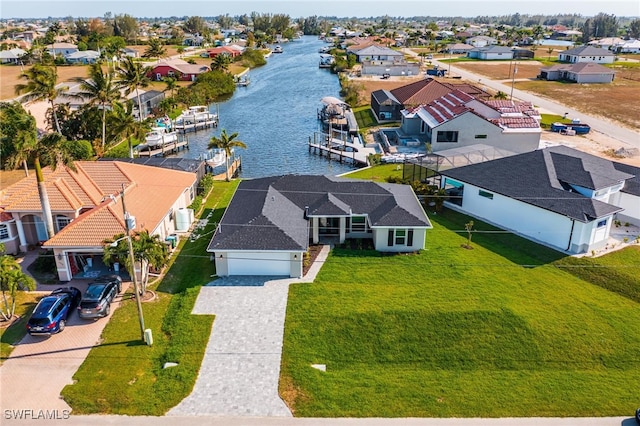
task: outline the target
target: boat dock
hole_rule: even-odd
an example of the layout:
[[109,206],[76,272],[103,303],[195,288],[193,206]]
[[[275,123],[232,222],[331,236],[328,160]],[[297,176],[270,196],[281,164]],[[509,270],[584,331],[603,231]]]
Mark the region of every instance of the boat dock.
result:
[[340,162],[350,162],[355,165],[365,166],[369,166],[369,156],[377,153],[375,148],[365,147],[362,143],[359,138],[355,137],[350,141],[330,137],[326,134],[321,134],[315,133],[313,139],[309,136],[308,148],[310,153],[316,153],[322,156],[326,156],[329,160],[334,159]]
[[189,123],[174,124],[173,129],[176,131],[184,133],[218,126],[218,117],[212,115],[211,117],[205,120]]
[[[232,178],[236,176],[241,169],[241,157],[236,157],[233,161],[229,166],[228,173],[229,178]],[[227,178],[227,174],[225,171],[224,173],[220,173],[213,176],[214,180],[226,180]]]
[[164,144],[157,148],[152,149],[148,149],[137,151],[138,157],[144,157],[165,156],[171,154],[176,153],[182,149],[189,149],[188,143],[188,139],[186,137],[181,141],[177,141]]

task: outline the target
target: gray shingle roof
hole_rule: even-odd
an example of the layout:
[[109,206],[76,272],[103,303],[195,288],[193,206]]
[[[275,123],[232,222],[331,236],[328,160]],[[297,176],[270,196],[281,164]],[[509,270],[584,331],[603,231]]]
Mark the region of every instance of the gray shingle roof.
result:
[[444,171],[443,175],[562,215],[584,223],[623,210],[616,206],[586,197],[574,191],[570,191],[570,185],[596,190],[615,185],[619,182],[632,180],[634,175],[614,167],[616,163],[565,146],[558,146],[536,151]]
[[[241,181],[207,250],[211,252],[218,250],[306,250],[308,246],[308,217],[313,216],[329,216],[368,215],[371,226],[387,226],[428,228],[432,226],[409,185],[386,184],[328,176],[308,175],[285,175]],[[305,213],[308,207],[308,216]]]
[[611,51],[598,47],[588,45],[585,45],[577,47],[561,52],[560,51],[560,55],[588,56],[614,56],[615,54]]

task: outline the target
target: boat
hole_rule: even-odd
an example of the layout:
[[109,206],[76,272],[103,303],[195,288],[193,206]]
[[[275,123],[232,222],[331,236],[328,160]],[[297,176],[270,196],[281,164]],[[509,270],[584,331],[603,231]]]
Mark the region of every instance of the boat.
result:
[[569,135],[581,135],[588,134],[590,130],[590,125],[583,123],[581,123],[577,120],[575,120],[571,123],[566,123],[554,122],[551,126],[551,131]]
[[217,114],[210,112],[208,106],[192,106],[185,110],[174,120],[174,128],[185,131],[188,129],[194,129],[206,127],[213,125],[217,125]]
[[319,68],[330,68],[332,64],[336,63],[335,62],[335,59],[333,55],[329,54],[320,54]]
[[250,83],[250,79],[249,75],[244,75],[235,78],[235,82],[236,86],[243,87],[245,87],[249,85]]
[[157,149],[163,146],[177,142],[178,142],[178,134],[174,131],[170,131],[164,127],[154,127],[146,134],[144,143],[140,144],[136,147],[138,151],[143,150],[148,150]]
[[283,50],[281,46],[280,45],[276,45],[272,50],[273,53],[283,53]]
[[204,153],[202,158],[209,167],[214,168],[220,166],[225,165],[226,159],[226,150],[219,148],[209,149],[205,154]]

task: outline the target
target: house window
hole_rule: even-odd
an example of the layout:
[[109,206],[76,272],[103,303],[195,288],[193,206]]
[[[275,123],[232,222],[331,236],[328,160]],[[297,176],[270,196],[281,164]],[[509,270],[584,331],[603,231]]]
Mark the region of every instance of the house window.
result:
[[366,230],[366,217],[364,216],[354,216],[352,217],[351,218],[351,232],[365,232]]
[[421,121],[421,124],[420,133],[424,134],[426,131],[426,127],[427,127],[425,122],[423,121]]
[[602,220],[597,223],[597,228],[605,227],[607,224],[607,220],[605,219],[606,220]]
[[490,199],[493,199],[493,195],[495,194],[481,190],[479,190],[479,194],[482,198],[483,197]]
[[56,224],[58,232],[61,230],[71,222],[71,221],[72,220],[65,216],[56,216]]
[[9,238],[9,233],[8,226],[5,224],[1,224],[0,227],[0,240],[4,240]]
[[479,135],[475,135],[475,139],[487,139],[487,135],[485,134],[477,134]]
[[437,134],[437,142],[449,143],[458,142],[458,131],[438,131]]

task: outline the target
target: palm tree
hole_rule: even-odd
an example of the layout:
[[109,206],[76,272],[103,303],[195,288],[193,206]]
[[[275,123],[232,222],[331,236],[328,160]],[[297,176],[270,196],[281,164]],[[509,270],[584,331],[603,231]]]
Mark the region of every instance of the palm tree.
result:
[[133,61],[133,57],[127,57],[124,61],[119,64],[116,70],[117,76],[116,85],[120,88],[125,88],[125,94],[128,95],[132,92],[135,91],[138,104],[139,114],[139,121],[143,121],[143,110],[140,98],[139,89],[141,87],[147,87],[151,81],[147,75],[151,72],[151,67],[144,67],[141,63]]
[[550,57],[551,55],[554,51],[553,47],[549,47],[547,50],[548,55],[548,59],[550,62]]
[[35,281],[29,276],[22,271],[21,266],[14,257],[8,255],[0,256],[0,289],[2,293],[3,305],[0,309],[0,313],[6,322],[15,315],[16,299],[16,294],[18,290],[35,290],[36,286]]
[[232,59],[230,55],[225,53],[222,53],[215,56],[211,65],[211,70],[223,71],[227,72],[229,66],[232,62]]
[[495,99],[504,100],[506,100],[508,97],[506,93],[501,91],[498,91],[494,96]]
[[133,159],[133,153],[132,138],[143,140],[146,134],[149,132],[150,128],[147,122],[141,121],[136,121],[133,115],[133,106],[131,102],[129,102],[125,105],[117,101],[113,103],[113,112],[112,116],[115,123],[111,128],[111,135],[113,139],[126,138],[128,143],[129,151],[129,157]]
[[210,141],[208,145],[208,149],[216,148],[220,148],[225,150],[226,156],[226,180],[229,181],[230,180],[229,173],[229,159],[232,153],[232,148],[236,147],[246,149],[247,147],[245,143],[239,140],[234,139],[238,136],[238,132],[228,135],[225,129],[222,129],[220,137],[215,136],[211,137]]
[[65,87],[56,87],[57,81],[57,73],[56,68],[52,66],[37,64],[20,74],[21,79],[28,80],[23,84],[17,84],[15,87],[15,95],[25,94],[20,100],[21,102],[42,101],[48,101],[53,112],[55,127],[57,132],[61,133],[60,125],[55,110],[54,100],[69,88]]
[[149,39],[148,44],[149,47],[146,50],[143,55],[143,57],[148,58],[155,57],[159,57],[163,56],[166,52],[166,50],[160,40],[156,38]]
[[25,110],[19,102],[4,102],[0,104],[0,143],[3,148],[0,152],[0,156],[8,157],[15,155],[19,157],[16,161],[23,164],[26,177],[29,176],[26,153],[31,152],[37,143],[37,131],[35,118]]
[[106,145],[106,112],[107,106],[120,97],[120,93],[114,79],[114,73],[108,69],[106,74],[99,63],[95,63],[90,66],[89,73],[89,79],[84,79],[80,77],[73,78],[73,81],[80,83],[80,88],[82,91],[78,93],[78,96],[89,99],[92,104],[99,104],[102,109],[102,150]]
[[13,154],[7,161],[7,167],[15,169],[27,159],[30,158],[33,160],[38,189],[41,204],[47,233],[47,238],[52,238],[55,234],[51,210],[41,165],[49,165],[54,171],[58,165],[63,165],[76,172],[73,158],[70,153],[68,142],[64,136],[58,133],[49,133],[33,144],[25,144],[20,151]]
[[[163,243],[158,235],[150,235],[147,230],[143,230],[131,236],[134,258],[134,262],[141,265],[141,284],[139,288],[140,293],[144,295],[148,283],[150,266],[156,269],[160,269],[168,263],[168,250],[166,244]],[[106,240],[103,253],[103,260],[106,265],[110,265],[116,261],[122,263],[131,276],[134,272],[130,259],[128,243],[125,234],[114,235],[112,240]],[[115,247],[110,246],[113,241],[119,241]]]
[[174,94],[174,91],[178,85],[177,83],[177,79],[173,77],[164,77],[162,80],[166,85],[165,91],[168,90],[170,91],[172,98]]

